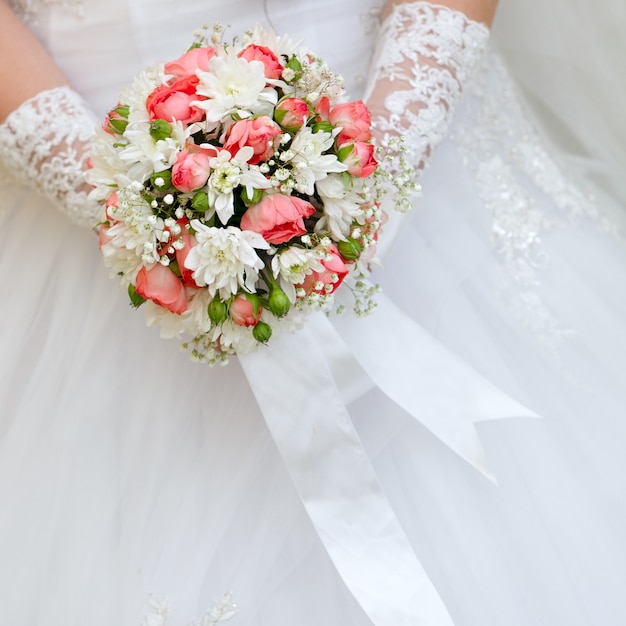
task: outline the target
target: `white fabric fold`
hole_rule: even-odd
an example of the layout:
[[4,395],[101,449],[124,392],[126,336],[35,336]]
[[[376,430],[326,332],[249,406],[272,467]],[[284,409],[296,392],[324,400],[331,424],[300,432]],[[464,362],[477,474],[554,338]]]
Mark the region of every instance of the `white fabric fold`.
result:
[[350,351],[377,387],[459,455],[495,483],[495,478],[486,463],[484,451],[474,425],[478,422],[511,417],[537,417],[537,415],[508,396],[466,364],[457,356],[437,341],[389,300],[384,294],[378,294],[376,310],[370,315],[356,320],[349,314],[331,318],[333,325]]
[[274,338],[268,347],[239,359],[278,448],[307,511],[328,553],[343,580],[375,626],[452,626],[452,621],[442,601],[416,556],[390,505],[381,490],[373,469],[359,440],[314,333],[306,328],[295,337],[286,335]]
[[[283,335],[273,338],[268,346],[239,359],[278,449],[319,536],[345,584],[376,626],[430,625],[445,626],[452,623],[445,606],[417,558],[393,510],[379,486],[377,478],[352,423],[345,403],[374,384],[454,451],[493,481],[474,423],[513,416],[537,416],[507,396],[442,346],[384,296],[379,294],[377,312],[358,321],[350,314],[333,317],[331,322],[320,314],[312,316],[309,326],[295,336]],[[346,388],[340,392],[337,383]]]

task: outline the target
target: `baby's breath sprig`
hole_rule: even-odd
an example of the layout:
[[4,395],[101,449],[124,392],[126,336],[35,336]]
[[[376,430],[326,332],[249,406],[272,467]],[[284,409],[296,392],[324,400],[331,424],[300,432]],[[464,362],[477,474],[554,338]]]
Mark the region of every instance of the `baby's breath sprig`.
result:
[[376,154],[379,164],[374,176],[374,184],[375,196],[378,202],[392,187],[392,200],[398,212],[407,212],[412,209],[411,199],[421,194],[421,186],[415,179],[416,174],[414,168],[406,156],[408,151],[403,136],[396,136],[384,140],[383,145],[377,147]]

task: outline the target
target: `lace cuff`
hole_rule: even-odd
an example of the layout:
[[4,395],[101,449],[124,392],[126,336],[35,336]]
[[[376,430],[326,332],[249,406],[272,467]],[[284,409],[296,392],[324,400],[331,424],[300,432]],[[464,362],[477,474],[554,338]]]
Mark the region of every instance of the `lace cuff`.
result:
[[445,137],[464,84],[478,63],[486,46],[490,30],[484,25],[470,20],[462,13],[445,7],[424,2],[397,4],[382,25],[373,62],[371,77],[366,99],[373,116],[374,127],[381,145],[386,146],[393,136],[403,135],[409,159],[417,175],[423,170],[432,151]]
[[42,92],[13,111],[0,126],[0,164],[18,181],[36,190],[49,200],[75,223],[82,226],[93,227],[99,222],[101,209],[98,203],[87,198],[92,188],[84,179],[96,120],[81,97],[68,87],[59,87]]

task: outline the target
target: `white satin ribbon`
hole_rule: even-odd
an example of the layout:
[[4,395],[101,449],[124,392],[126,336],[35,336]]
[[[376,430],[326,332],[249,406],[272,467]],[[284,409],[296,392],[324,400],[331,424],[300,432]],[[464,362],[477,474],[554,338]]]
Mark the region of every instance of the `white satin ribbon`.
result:
[[275,441],[309,515],[340,576],[375,626],[452,626],[452,621],[443,603],[415,555],[391,507],[382,492],[373,469],[362,447],[315,336],[308,328],[293,336],[278,336],[264,349],[241,357],[240,361]]
[[495,483],[495,478],[487,465],[483,449],[474,425],[478,422],[511,417],[537,417],[535,414],[502,392],[435,339],[391,302],[384,294],[377,294],[377,307],[372,314],[357,320],[350,314],[332,317],[331,322],[341,339],[378,388],[428,429],[450,448]]
[[[306,509],[326,549],[345,584],[376,626],[452,626],[452,621],[440,597],[422,567],[381,488],[344,405],[373,384],[437,436],[454,451],[491,478],[474,425],[478,421],[533,414],[493,386],[435,340],[381,294],[375,314],[357,321],[351,314],[332,318],[332,324],[321,314],[312,316],[306,329],[294,335],[275,336],[268,346],[239,359],[274,439]],[[369,377],[362,376],[355,359]]]

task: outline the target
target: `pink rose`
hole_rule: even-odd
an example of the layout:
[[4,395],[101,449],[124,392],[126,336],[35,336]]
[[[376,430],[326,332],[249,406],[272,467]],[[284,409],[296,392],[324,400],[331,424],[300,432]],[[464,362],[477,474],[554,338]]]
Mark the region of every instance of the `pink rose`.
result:
[[150,300],[176,314],[180,314],[187,310],[187,298],[185,289],[181,280],[168,268],[157,262],[152,268],[141,267],[137,276],[135,288],[137,293],[144,298]]
[[342,145],[339,150],[339,160],[345,164],[348,168],[348,172],[355,177],[368,177],[374,172],[378,164],[374,156],[375,149],[373,144],[366,142],[359,141],[354,143]]
[[329,121],[330,109],[330,102],[329,97],[325,96],[321,98],[316,107],[316,112],[318,116],[321,121]]
[[303,219],[309,217],[315,212],[315,208],[310,203],[295,196],[287,196],[280,194],[265,195],[260,202],[248,208],[241,220],[240,226],[242,230],[250,230],[261,234],[267,242],[277,244],[286,242],[296,236],[306,234],[306,230]]
[[180,237],[183,240],[184,246],[181,250],[176,250],[176,260],[180,270],[182,280],[185,286],[190,287],[197,288],[197,285],[193,277],[193,270],[188,269],[185,265],[185,261],[192,248],[196,245],[196,238],[187,231],[183,231]]
[[110,212],[110,208],[118,208],[119,202],[118,191],[114,190],[107,199],[105,203],[105,213],[107,220],[114,220]]
[[126,129],[128,122],[129,107],[118,103],[118,105],[110,111],[107,114],[103,123],[103,130],[111,135],[122,134]]
[[99,238],[99,247],[101,250],[103,246],[111,242],[111,238],[108,237],[108,230],[110,226],[106,224],[100,224],[98,232]]
[[[308,295],[315,292],[323,295],[333,293],[341,284],[349,272],[349,268],[339,253],[334,243],[330,248],[331,258],[321,262],[325,269],[323,272],[313,272],[307,276],[302,284],[297,286],[305,290]],[[316,288],[316,283],[322,283],[322,289]]]
[[369,111],[362,101],[357,101],[348,103],[340,104],[330,110],[329,119],[330,123],[334,126],[342,129],[336,140],[338,145],[354,141],[360,141],[365,142],[370,140],[372,136],[371,129],[371,116]]
[[266,47],[254,44],[250,44],[245,49],[240,52],[238,56],[250,62],[253,61],[259,61],[264,65],[266,78],[271,79],[279,79],[284,68],[280,61],[273,51]]
[[172,169],[172,183],[176,188],[184,193],[189,193],[206,185],[210,172],[209,160],[213,155],[201,150],[192,152],[182,151],[178,154],[177,160]]
[[146,106],[151,121],[161,119],[171,122],[175,119],[185,124],[189,124],[200,121],[204,116],[204,111],[192,105],[192,102],[204,99],[196,93],[196,87],[199,81],[194,75],[176,79],[170,84],[160,85],[147,97]]
[[254,153],[248,163],[257,164],[270,158],[278,147],[282,130],[273,120],[266,116],[261,116],[253,119],[237,121],[229,127],[224,144],[224,148],[234,155],[244,146],[253,147]]
[[230,304],[229,311],[231,320],[236,324],[242,326],[255,326],[261,318],[262,307],[257,303],[252,302],[244,295],[239,295],[234,298]]
[[216,52],[212,46],[207,47],[193,48],[184,54],[179,59],[165,64],[164,69],[167,74],[178,77],[195,76],[196,70],[209,71],[209,62]]
[[285,129],[291,132],[294,132],[301,128],[307,121],[311,113],[308,104],[299,98],[287,98],[279,103],[276,107],[274,116],[277,122]]

